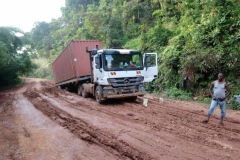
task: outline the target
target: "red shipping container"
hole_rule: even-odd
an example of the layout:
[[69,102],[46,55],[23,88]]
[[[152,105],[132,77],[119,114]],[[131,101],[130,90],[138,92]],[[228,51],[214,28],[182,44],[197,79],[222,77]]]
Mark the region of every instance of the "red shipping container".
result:
[[53,63],[52,66],[55,82],[56,84],[80,77],[82,77],[91,75],[90,62],[89,53],[86,52],[86,47],[90,50],[95,49],[97,44],[98,45],[98,49],[102,49],[102,45],[101,41],[97,40],[80,40],[76,41],[71,41],[68,45],[56,59]]

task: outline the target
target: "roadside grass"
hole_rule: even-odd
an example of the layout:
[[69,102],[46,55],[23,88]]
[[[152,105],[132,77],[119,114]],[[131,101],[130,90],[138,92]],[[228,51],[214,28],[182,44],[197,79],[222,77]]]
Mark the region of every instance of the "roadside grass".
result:
[[0,86],[0,91],[2,91],[10,89],[17,87],[18,87],[23,84],[24,84],[24,80],[22,78],[18,78],[15,82],[9,85],[5,86]]
[[[206,104],[210,104],[212,99],[207,97],[204,97],[204,93],[205,95],[207,90],[208,89],[196,92],[198,93],[195,97],[193,93],[186,90],[183,90],[175,88],[169,88],[161,93],[157,92],[149,93],[152,94],[157,95],[161,95],[170,99],[173,99],[187,101],[194,101],[201,102]],[[235,100],[234,95],[237,93],[233,92],[235,94],[231,94],[230,98],[227,101],[228,104],[227,105],[228,108],[234,110],[240,110],[240,103],[236,102],[236,98]]]

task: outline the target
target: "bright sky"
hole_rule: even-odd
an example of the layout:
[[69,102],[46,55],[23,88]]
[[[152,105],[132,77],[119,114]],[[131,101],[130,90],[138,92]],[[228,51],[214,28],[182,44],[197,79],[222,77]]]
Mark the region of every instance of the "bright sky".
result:
[[34,22],[43,22],[41,21],[50,22],[53,18],[57,19],[61,16],[61,12],[60,8],[65,6],[65,0],[0,0],[0,26],[11,26],[16,27],[21,29],[25,32],[29,32],[33,27]]

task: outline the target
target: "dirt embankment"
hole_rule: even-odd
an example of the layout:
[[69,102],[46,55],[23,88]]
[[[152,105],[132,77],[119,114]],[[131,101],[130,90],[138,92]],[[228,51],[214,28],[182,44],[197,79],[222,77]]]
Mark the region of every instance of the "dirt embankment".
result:
[[[13,156],[23,159],[129,159],[193,159],[232,159],[236,160],[240,159],[240,112],[236,111],[228,111],[227,115],[228,117],[224,122],[225,126],[219,126],[219,109],[217,109],[214,116],[207,125],[200,122],[206,118],[207,106],[199,103],[164,100],[161,104],[157,99],[150,96],[145,98],[149,99],[148,107],[142,106],[142,98],[138,98],[136,102],[131,102],[124,100],[110,100],[104,105],[97,104],[93,98],[84,99],[76,94],[55,88],[51,82],[37,79],[26,79],[25,86],[13,93],[9,103],[12,109],[11,116],[15,117],[14,119],[8,118],[8,114],[4,111],[5,121],[9,121],[4,130],[0,130],[5,133],[14,131],[15,141],[14,147],[8,151],[6,157]],[[11,123],[16,126],[9,129]],[[6,138],[1,135],[1,139]],[[5,142],[1,141],[1,145]],[[16,150],[19,154],[15,154]]]

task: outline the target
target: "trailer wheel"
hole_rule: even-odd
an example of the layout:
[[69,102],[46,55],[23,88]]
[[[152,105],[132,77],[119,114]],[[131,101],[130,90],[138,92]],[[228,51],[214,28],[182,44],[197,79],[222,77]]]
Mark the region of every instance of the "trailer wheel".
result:
[[95,90],[95,95],[96,101],[100,104],[104,103],[105,101],[106,100],[102,100],[102,87],[99,85],[98,85]]
[[65,88],[66,91],[70,92],[70,88],[71,87],[67,86]]
[[85,98],[87,98],[89,94],[88,93],[83,85],[82,86],[82,96]]
[[82,84],[78,84],[78,95],[81,96],[82,96],[82,91],[83,89]]

